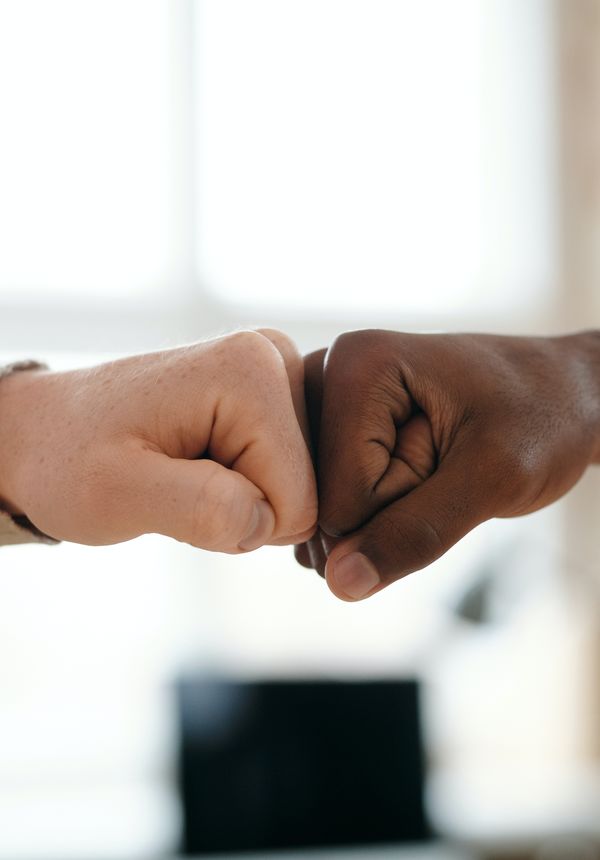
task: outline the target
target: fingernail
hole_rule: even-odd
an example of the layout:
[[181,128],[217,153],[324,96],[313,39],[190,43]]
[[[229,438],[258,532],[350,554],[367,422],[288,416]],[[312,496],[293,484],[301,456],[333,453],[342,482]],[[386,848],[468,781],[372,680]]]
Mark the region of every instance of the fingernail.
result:
[[327,576],[328,583],[334,586],[333,590],[340,596],[353,600],[360,600],[367,596],[380,582],[380,577],[375,567],[366,556],[358,552],[351,552],[332,564],[328,563]]
[[257,500],[254,505],[254,509],[249,526],[248,533],[238,545],[238,548],[243,551],[250,551],[256,549],[261,546],[266,542],[273,532],[274,524],[274,514],[272,509],[268,502],[264,500]]

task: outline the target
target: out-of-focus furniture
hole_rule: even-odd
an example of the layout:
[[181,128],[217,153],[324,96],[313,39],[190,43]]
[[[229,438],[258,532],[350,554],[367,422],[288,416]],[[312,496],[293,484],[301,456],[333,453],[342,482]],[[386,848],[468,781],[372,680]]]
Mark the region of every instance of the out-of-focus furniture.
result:
[[267,858],[269,851],[428,842],[431,837],[424,810],[424,773],[417,682],[410,680],[385,680],[364,682],[299,680],[242,682],[198,678],[185,681],[177,687],[181,730],[180,779],[183,814],[183,852],[188,856],[254,851]]

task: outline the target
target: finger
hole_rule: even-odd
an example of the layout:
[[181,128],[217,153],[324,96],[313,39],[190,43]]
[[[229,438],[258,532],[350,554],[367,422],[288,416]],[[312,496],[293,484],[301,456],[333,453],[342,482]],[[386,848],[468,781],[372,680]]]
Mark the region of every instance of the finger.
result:
[[[321,417],[321,409],[323,374],[323,366],[327,349],[321,349],[305,356],[304,363],[304,378],[305,400],[308,420],[311,452],[315,463],[318,455],[319,429]],[[315,570],[324,576],[326,559],[320,539],[320,530],[318,530],[310,540],[295,546],[295,557],[302,566]]]
[[[257,332],[267,338],[277,349],[283,359],[286,369],[293,403],[297,419],[307,446],[309,449],[311,444],[305,397],[304,362],[294,342],[285,334],[275,329],[267,328],[259,328]],[[270,542],[274,545],[286,545],[301,544],[308,540],[314,531],[314,524],[310,528],[301,533],[286,535]]]
[[449,456],[434,474],[415,490],[377,514],[370,522],[351,536],[340,541],[329,556],[326,573],[327,582],[334,594],[345,600],[359,600],[372,595],[404,576],[425,567],[438,558],[473,528],[493,515],[492,495],[479,471],[485,466],[458,453]]
[[320,576],[324,576],[326,560],[320,540],[315,536],[307,544],[312,567]]
[[[247,332],[237,339],[242,351],[235,362],[247,372],[234,375],[217,408],[208,452],[212,459],[240,473],[261,490],[275,512],[276,524],[271,540],[281,540],[288,536],[303,535],[315,526],[317,514],[316,482],[312,461],[296,416],[285,364],[279,351],[270,340],[256,332]],[[291,536],[287,542],[295,542]]]
[[278,546],[301,545],[310,539],[314,534],[316,526],[316,522],[303,532],[291,535],[286,535],[282,537],[276,538],[269,541],[269,545]]
[[194,460],[174,459],[157,452],[149,452],[140,457],[135,468],[136,478],[130,482],[132,497],[126,507],[131,526],[137,534],[159,533],[207,550],[234,553],[252,550],[268,542],[275,528],[275,514],[260,489],[242,475],[210,460]]
[[304,386],[304,363],[302,357],[293,341],[285,334],[275,329],[267,328],[258,328],[257,332],[268,339],[278,350],[284,362],[288,377],[292,399],[297,418],[307,445],[309,445],[310,434],[309,433]]
[[326,556],[322,543],[317,532],[310,540],[296,546],[294,550],[297,561],[304,567],[315,570],[323,577],[325,572]]
[[[313,458],[318,472],[319,446],[321,418],[322,413],[323,377],[324,362],[327,353],[327,349],[320,349],[307,355],[304,360],[305,372],[305,392],[312,447]],[[320,576],[324,578],[327,559],[327,551],[322,530],[318,528],[308,544],[309,557],[313,568]]]
[[334,549],[338,544],[341,540],[339,538],[335,538],[327,534],[320,529],[319,529],[317,533],[322,547],[325,558],[327,559]]
[[402,386],[398,369],[392,362],[391,353],[382,348],[381,336],[374,340],[369,332],[354,333],[349,337],[343,335],[337,339],[327,353],[323,374],[322,412],[319,445],[318,470],[320,497],[320,525],[325,532],[332,535],[342,535],[353,531],[361,526],[384,506],[412,489],[419,482],[413,471],[401,457],[396,456],[399,430],[405,428],[413,415],[413,405],[408,391]]
[[308,547],[307,542],[299,544],[294,547],[294,554],[297,561],[300,565],[308,569],[312,569],[312,565]]
[[339,539],[331,537],[325,533],[319,528],[313,540],[314,546],[313,550],[315,558],[315,568],[319,575],[325,578],[327,561],[330,554],[334,548],[339,542]]
[[[304,376],[304,362],[295,344],[290,337],[278,330],[269,328],[261,328],[256,330],[274,345],[284,361],[296,417],[306,445],[310,450],[310,432],[306,407]],[[293,545],[303,543],[309,539],[313,533],[316,526],[316,518],[309,528],[297,533],[285,535],[270,542],[274,545]]]
[[[305,406],[305,412],[307,423],[304,435],[307,440],[313,461],[316,465],[318,450],[318,440],[321,411],[322,375],[323,362],[326,352],[325,348],[307,355],[304,362],[302,401]],[[281,541],[273,541],[274,544],[302,544],[308,540],[314,532],[317,523],[305,534],[292,536]],[[324,575],[324,567],[325,561],[319,557],[321,575]],[[309,561],[311,556],[307,548]],[[312,554],[316,553],[314,548]]]

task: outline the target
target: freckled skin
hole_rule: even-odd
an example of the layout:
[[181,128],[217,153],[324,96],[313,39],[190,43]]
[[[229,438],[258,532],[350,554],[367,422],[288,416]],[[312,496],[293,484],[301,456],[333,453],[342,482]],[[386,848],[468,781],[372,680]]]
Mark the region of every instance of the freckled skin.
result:
[[478,524],[490,518],[521,516],[548,505],[570,490],[590,464],[600,462],[600,335],[597,331],[556,338],[505,337],[480,335],[417,335],[375,330],[345,333],[326,349],[305,358],[307,403],[319,489],[319,532],[307,543],[296,548],[298,561],[323,575],[349,552],[359,551],[374,564],[381,581],[372,594],[409,573],[427,566]]
[[195,345],[122,359],[93,368],[62,373],[27,371],[8,376],[0,383],[0,503],[10,513],[27,516],[38,529],[54,538],[87,544],[112,544],[154,531],[208,550],[238,553],[266,543],[292,543],[313,533],[317,512],[315,477],[306,441],[302,360],[293,343],[282,333],[242,331]]

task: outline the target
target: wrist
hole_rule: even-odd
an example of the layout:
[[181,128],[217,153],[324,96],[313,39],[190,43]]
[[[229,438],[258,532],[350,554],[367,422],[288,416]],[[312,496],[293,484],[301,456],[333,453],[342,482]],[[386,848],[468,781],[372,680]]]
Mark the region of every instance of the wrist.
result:
[[28,448],[28,426],[31,415],[33,401],[31,391],[33,378],[39,377],[39,371],[45,367],[34,362],[23,362],[0,370],[0,508],[14,516],[26,516],[23,493],[20,488],[23,482],[20,476],[24,469]]

